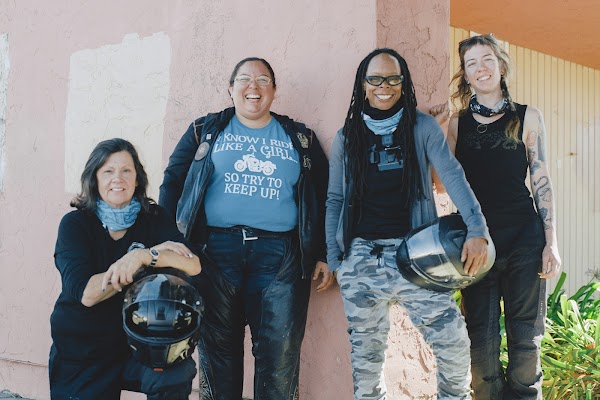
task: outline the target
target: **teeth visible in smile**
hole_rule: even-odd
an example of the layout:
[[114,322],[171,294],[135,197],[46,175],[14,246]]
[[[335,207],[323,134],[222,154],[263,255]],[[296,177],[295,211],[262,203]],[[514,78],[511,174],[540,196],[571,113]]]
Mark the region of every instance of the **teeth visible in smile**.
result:
[[125,189],[121,188],[114,188],[110,190],[114,191],[122,191]]
[[489,76],[485,76],[477,79],[479,80],[477,81],[484,81],[489,79],[491,77]]
[[260,99],[260,96],[258,96],[260,95],[250,94],[245,97],[248,99]]
[[376,97],[382,100],[388,100],[393,96],[391,95],[376,95]]

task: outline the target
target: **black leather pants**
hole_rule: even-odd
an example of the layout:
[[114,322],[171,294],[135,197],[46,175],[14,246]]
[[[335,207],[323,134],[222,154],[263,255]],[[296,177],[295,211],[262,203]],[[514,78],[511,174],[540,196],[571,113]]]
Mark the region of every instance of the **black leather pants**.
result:
[[243,342],[246,322],[250,326],[252,337],[252,351],[255,358],[254,400],[291,400],[297,398],[300,354],[301,344],[304,336],[310,287],[310,279],[302,280],[297,239],[292,237],[272,238],[261,238],[245,242],[242,237],[233,233],[213,232],[209,237],[205,253],[210,262],[203,264],[200,289],[205,301],[205,311],[199,344],[201,391],[201,400],[238,400],[242,399],[243,379]]

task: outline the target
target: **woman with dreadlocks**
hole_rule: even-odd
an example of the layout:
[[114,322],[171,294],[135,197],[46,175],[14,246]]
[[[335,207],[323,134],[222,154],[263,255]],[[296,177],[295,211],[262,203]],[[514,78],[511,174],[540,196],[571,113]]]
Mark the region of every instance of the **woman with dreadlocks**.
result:
[[[453,79],[458,85],[451,97],[457,103],[459,111],[449,122],[448,141],[458,160],[462,164],[489,224],[491,236],[496,246],[497,258],[489,274],[482,281],[462,290],[462,305],[472,345],[471,349],[474,393],[477,399],[541,399],[542,372],[540,358],[540,345],[544,333],[546,280],[558,276],[561,266],[556,237],[554,217],[553,194],[545,152],[545,129],[542,114],[535,108],[513,102],[508,90],[507,77],[510,71],[510,59],[492,34],[473,36],[461,42],[458,48],[461,64]],[[500,361],[500,302],[503,298],[509,360],[506,374]],[[432,114],[447,112],[447,104],[434,107]],[[528,168],[533,200],[525,183]]]
[[357,70],[353,93],[344,126],[335,137],[330,154],[330,174],[326,216],[327,260],[340,285],[349,326],[355,399],[385,399],[386,391],[383,375],[384,354],[389,330],[389,309],[392,304],[401,304],[433,350],[437,360],[438,399],[469,399],[470,371],[469,341],[464,321],[450,292],[434,292],[416,285],[404,278],[396,267],[395,255],[402,238],[412,229],[431,221],[437,216],[432,189],[431,170],[435,168],[468,228],[468,234],[462,253],[466,273],[473,276],[487,260],[486,224],[479,205],[465,178],[463,170],[450,152],[440,127],[431,116],[418,111],[414,88],[406,61],[393,49],[377,49],[363,59]]

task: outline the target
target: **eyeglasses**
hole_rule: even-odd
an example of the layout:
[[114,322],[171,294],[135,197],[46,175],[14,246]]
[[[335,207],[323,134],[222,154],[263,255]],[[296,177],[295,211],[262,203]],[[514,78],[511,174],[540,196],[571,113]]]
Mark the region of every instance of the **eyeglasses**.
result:
[[378,76],[366,76],[365,79],[366,82],[373,86],[379,86],[386,82],[391,86],[396,86],[401,84],[404,80],[404,75],[393,75],[388,77]]
[[265,75],[261,75],[255,78],[253,78],[247,75],[239,75],[233,80],[243,86],[247,86],[250,85],[252,81],[256,82],[257,85],[262,86],[268,86],[272,81],[272,79]]

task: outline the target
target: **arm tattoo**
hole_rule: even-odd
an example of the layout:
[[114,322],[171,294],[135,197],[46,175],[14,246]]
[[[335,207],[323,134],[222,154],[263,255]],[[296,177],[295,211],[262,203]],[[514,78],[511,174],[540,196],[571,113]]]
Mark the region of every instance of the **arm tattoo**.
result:
[[536,171],[540,168],[540,163],[537,158],[536,143],[537,136],[537,132],[531,131],[527,137],[527,142],[525,143],[527,148],[529,161],[530,173],[532,175],[534,175]]
[[536,160],[532,160],[532,161],[530,164],[530,173],[533,175],[535,175],[536,172],[541,166],[540,162]]
[[545,131],[543,121],[541,114],[538,117],[538,128],[537,137],[538,157],[540,162],[545,162],[546,160],[545,152],[544,150],[543,143],[545,139]]
[[553,195],[552,186],[548,173],[546,163],[546,155],[544,146],[545,134],[545,130],[541,112],[538,116],[538,124],[537,129],[533,129],[529,131],[525,144],[527,148],[531,182],[531,188],[538,213],[543,223],[545,230],[552,230],[554,225]]
[[531,130],[527,138],[526,146],[528,151],[529,157],[529,162],[530,172],[533,176],[541,166],[542,163],[546,162],[546,157],[544,147],[544,133],[545,133],[542,116],[540,114],[538,117],[538,126],[537,130]]
[[552,219],[553,215],[551,207],[552,207],[553,199],[552,191],[549,178],[546,176],[542,176],[536,181],[534,181],[534,199],[538,209],[538,212],[544,224],[544,229],[552,229]]
[[540,177],[537,181],[534,182],[535,188],[534,196],[536,197],[536,200],[540,200],[548,202],[552,202],[552,193],[550,185],[550,182],[548,177],[544,175]]

